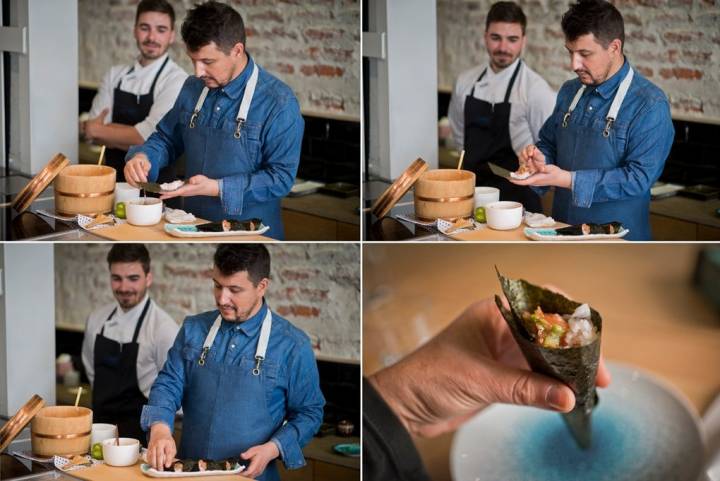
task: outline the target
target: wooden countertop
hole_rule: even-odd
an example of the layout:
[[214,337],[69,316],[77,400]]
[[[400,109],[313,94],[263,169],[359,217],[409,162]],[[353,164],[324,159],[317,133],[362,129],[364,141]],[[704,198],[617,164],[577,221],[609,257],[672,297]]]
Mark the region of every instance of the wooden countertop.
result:
[[333,451],[333,446],[337,444],[354,443],[360,443],[360,437],[341,437],[334,435],[327,435],[320,437],[313,437],[307,445],[303,449],[303,454],[308,458],[332,464],[360,470],[360,457],[351,457],[338,454]]
[[294,197],[286,197],[282,199],[282,208],[350,224],[359,225],[360,223],[359,209],[360,205],[360,200],[359,196],[353,196],[345,198],[341,198],[318,193]]
[[[365,374],[370,374],[413,350],[422,342],[432,337],[457,316],[471,302],[500,292],[493,265],[510,277],[522,277],[534,283],[556,285],[575,298],[589,303],[603,315],[603,352],[607,359],[630,364],[651,372],[671,383],[685,395],[700,414],[720,391],[720,319],[710,303],[691,285],[692,273],[701,245],[683,244],[561,245],[532,243],[510,245],[470,244],[398,245],[365,245],[363,255],[363,368]],[[416,440],[419,451],[434,480],[450,479],[449,456],[453,433],[434,438]]]
[[[240,241],[273,241],[273,239],[261,235],[233,236],[218,236],[196,237],[188,238],[171,236],[164,231],[165,221],[159,223],[151,226],[134,226],[128,223],[125,223],[114,226],[101,228],[90,231],[93,234],[106,239],[120,241],[130,240],[135,241],[157,241],[180,242],[217,242]],[[195,223],[202,223],[207,221],[199,219]]]
[[650,208],[651,214],[661,215],[708,226],[720,228],[720,217],[715,214],[715,211],[720,208],[720,199],[714,199],[706,201],[698,200],[680,196],[675,196],[667,198],[651,201]]
[[[122,467],[115,467],[104,464],[97,465],[89,468],[68,472],[63,474],[88,481],[146,481],[153,479],[143,474],[140,468],[141,462],[137,462],[134,466]],[[205,476],[200,476],[189,478],[181,478],[195,481],[251,481],[251,479],[237,474],[231,475]]]

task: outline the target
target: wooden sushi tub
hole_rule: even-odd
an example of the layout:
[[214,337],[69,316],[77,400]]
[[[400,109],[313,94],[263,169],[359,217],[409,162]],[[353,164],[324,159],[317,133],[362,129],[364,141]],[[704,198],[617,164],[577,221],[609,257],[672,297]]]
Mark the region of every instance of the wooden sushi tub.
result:
[[92,410],[83,407],[65,406],[54,406],[41,409],[34,417],[31,424],[31,441],[33,453],[43,456],[84,454],[89,451],[92,426]]
[[415,214],[420,220],[433,221],[439,218],[447,220],[454,220],[471,216],[473,214],[475,181],[475,174],[471,171],[451,169],[440,169],[427,171],[421,175],[414,187],[414,200]]
[[55,210],[60,215],[74,216],[78,214],[93,215],[112,212],[116,177],[116,172],[114,168],[101,165],[69,165],[60,172],[54,181],[55,195]]

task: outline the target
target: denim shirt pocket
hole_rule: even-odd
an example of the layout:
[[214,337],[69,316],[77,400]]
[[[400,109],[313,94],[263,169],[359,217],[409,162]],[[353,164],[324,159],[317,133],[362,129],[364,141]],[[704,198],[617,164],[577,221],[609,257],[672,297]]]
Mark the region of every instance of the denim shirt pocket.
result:
[[263,382],[265,393],[266,404],[270,410],[273,405],[273,397],[280,385],[280,369],[278,364],[272,360],[266,359],[261,363],[261,375],[263,378]]
[[610,128],[608,137],[603,136],[607,125],[607,120],[603,118],[598,118],[593,121],[591,129],[593,138],[598,146],[597,155],[598,167],[605,169],[618,167],[619,159],[623,158],[627,146],[628,128],[629,126],[627,122],[619,121],[615,121]]

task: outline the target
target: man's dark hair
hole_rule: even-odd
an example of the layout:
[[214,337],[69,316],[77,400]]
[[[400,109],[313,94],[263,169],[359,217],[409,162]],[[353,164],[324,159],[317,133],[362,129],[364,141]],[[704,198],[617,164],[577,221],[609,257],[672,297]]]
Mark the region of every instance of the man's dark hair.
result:
[[605,48],[615,39],[621,40],[623,47],[625,38],[623,17],[615,6],[604,0],[578,0],[577,3],[571,5],[569,10],[564,14],[561,21],[562,29],[567,40],[572,41],[583,35],[592,33],[600,44]]
[[175,19],[175,12],[171,4],[166,0],[141,0],[137,6],[135,22],[136,25],[141,14],[148,12],[157,12],[169,15],[171,22],[171,28],[174,29]]
[[189,10],[181,28],[181,35],[188,49],[192,52],[196,52],[201,48],[213,42],[226,54],[238,43],[246,44],[246,36],[244,23],[240,14],[230,6],[214,1],[208,2],[196,5],[193,9]]
[[526,16],[523,11],[516,3],[508,1],[501,1],[493,4],[488,12],[486,20],[486,30],[489,28],[490,24],[495,22],[516,23],[520,24],[524,36],[527,22]]
[[109,268],[112,264],[119,263],[128,263],[139,262],[142,266],[144,272],[147,276],[150,270],[150,258],[149,253],[144,244],[135,243],[131,244],[114,244],[107,255],[107,260]]
[[220,244],[217,249],[214,255],[214,264],[224,276],[230,276],[239,272],[247,271],[249,280],[256,286],[261,280],[270,276],[270,257],[268,249],[262,244]]

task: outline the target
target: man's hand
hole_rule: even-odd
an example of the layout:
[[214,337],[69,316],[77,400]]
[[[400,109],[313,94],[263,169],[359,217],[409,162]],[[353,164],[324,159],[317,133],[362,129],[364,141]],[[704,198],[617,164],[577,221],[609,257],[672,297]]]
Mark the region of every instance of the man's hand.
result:
[[109,110],[110,109],[106,108],[95,118],[87,120],[84,124],[84,135],[88,140],[92,140],[97,137],[102,137],[102,130],[105,124],[105,117],[109,114]]
[[147,453],[147,462],[158,471],[163,471],[162,467],[169,468],[172,466],[177,452],[176,445],[169,427],[161,421],[151,426],[149,443]]
[[268,463],[279,456],[279,451],[277,446],[274,442],[270,441],[261,445],[251,447],[240,455],[242,459],[251,461],[249,465],[240,475],[251,478],[255,478],[263,473]]
[[134,187],[138,187],[137,182],[147,182],[147,176],[151,168],[150,162],[146,155],[142,153],[138,153],[126,162],[124,169],[125,180]]
[[[470,306],[442,332],[423,346],[397,363],[367,378],[410,433],[425,436],[434,436],[456,429],[482,409],[493,403],[508,403],[532,406],[568,413],[575,405],[575,395],[568,386],[554,379],[531,371],[493,299],[487,298]],[[601,359],[596,382],[601,388],[610,384],[610,376]]]
[[159,198],[163,200],[180,196],[210,196],[215,197],[219,196],[219,184],[217,180],[209,178],[203,175],[196,175],[189,178],[186,184],[174,191],[163,193]]
[[545,163],[545,156],[536,146],[531,144],[525,147],[520,151],[518,159],[520,165],[525,164],[531,172],[536,172],[526,179],[509,179],[510,183],[523,186],[555,186],[570,189],[572,186],[572,176],[570,172],[562,169],[554,165],[549,165]]

